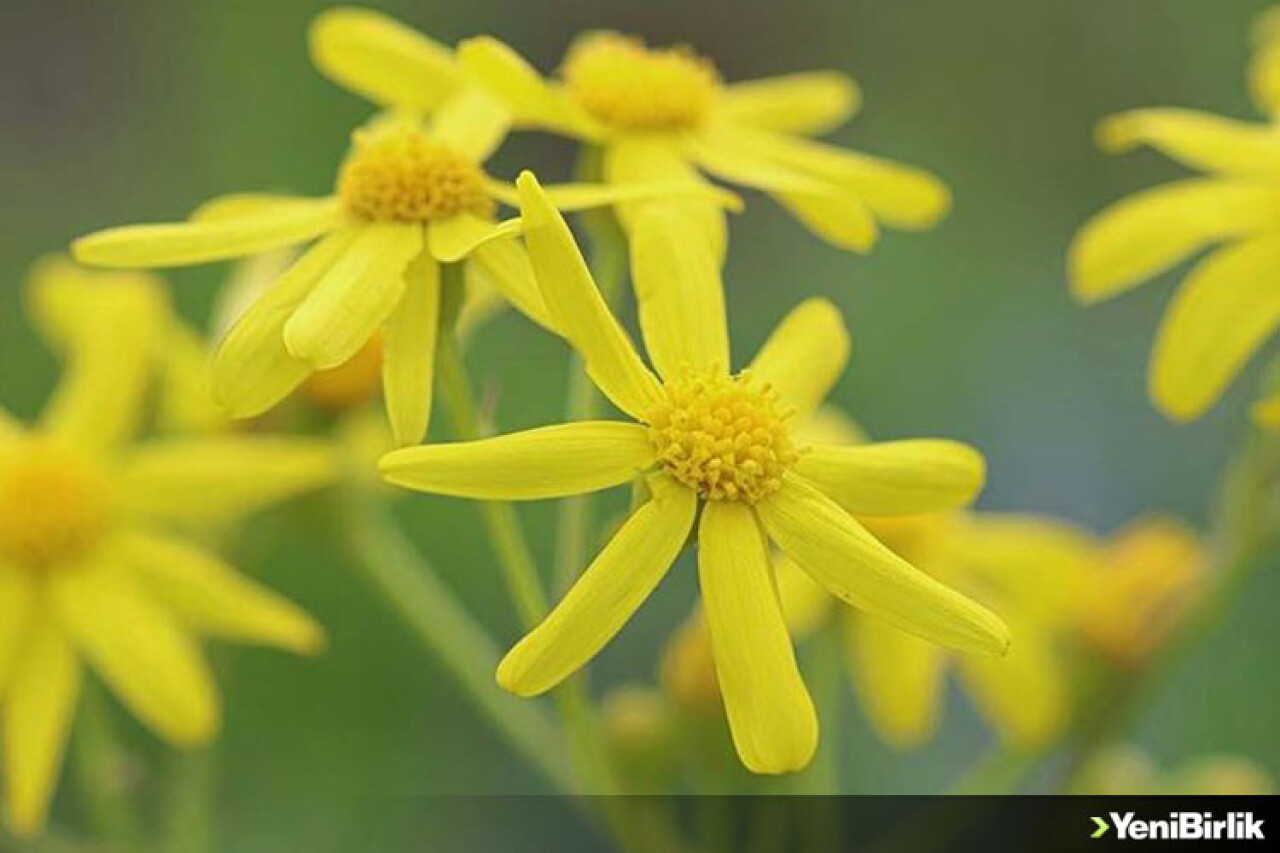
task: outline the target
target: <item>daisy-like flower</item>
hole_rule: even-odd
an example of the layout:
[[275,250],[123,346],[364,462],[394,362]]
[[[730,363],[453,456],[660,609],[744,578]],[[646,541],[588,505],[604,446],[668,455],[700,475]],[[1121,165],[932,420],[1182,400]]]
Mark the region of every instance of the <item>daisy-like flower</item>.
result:
[[1274,123],[1280,114],[1280,20],[1274,12],[1261,20],[1251,80],[1255,101],[1268,118],[1266,123],[1244,122],[1190,110],[1171,108],[1139,109],[1107,118],[1098,128],[1098,141],[1106,151],[1121,152],[1146,144],[1204,175],[1181,180],[1135,194],[1103,211],[1081,229],[1070,248],[1071,290],[1078,300],[1089,305],[1121,294],[1204,250],[1213,250],[1190,271],[1166,312],[1155,341],[1148,374],[1149,394],[1155,406],[1169,418],[1181,421],[1197,418],[1210,408],[1280,322],[1280,292],[1272,285],[1280,270],[1280,136]]
[[14,832],[28,836],[42,827],[58,774],[85,666],[100,676],[129,710],[158,735],[181,747],[208,741],[220,723],[216,684],[198,643],[201,637],[218,637],[311,654],[324,642],[321,629],[302,611],[178,533],[181,526],[231,520],[324,483],[335,474],[332,451],[316,442],[266,438],[165,438],[129,447],[149,383],[156,337],[164,331],[156,312],[135,300],[136,288],[108,286],[91,319],[67,339],[65,375],[37,426],[29,428],[0,408],[0,737],[7,822]]
[[[492,38],[480,37],[459,44],[458,58],[465,71],[505,101],[517,126],[539,127],[568,135],[600,149],[602,178],[610,183],[698,178],[705,172],[729,182],[761,189],[774,197],[815,233],[839,247],[868,251],[877,238],[879,221],[900,228],[924,229],[936,223],[950,207],[949,191],[938,179],[920,170],[810,139],[839,125],[857,109],[860,94],[853,80],[837,72],[804,73],[725,85],[711,61],[684,47],[650,48],[639,40],[607,31],[584,34],[572,44],[563,60],[558,81],[546,80],[510,48]],[[706,236],[722,251],[724,240],[724,217],[710,205],[685,203]],[[634,216],[637,205],[619,207],[625,225]]]
[[[423,439],[430,417],[443,277],[451,265],[464,263],[462,276],[483,279],[534,321],[550,325],[517,233],[518,221],[495,222],[498,201],[512,198],[513,188],[487,176],[480,166],[498,140],[484,127],[439,115],[428,125],[404,118],[384,117],[355,132],[352,149],[339,172],[335,193],[322,199],[238,194],[206,204],[187,222],[108,229],[76,240],[72,250],[81,263],[129,268],[182,266],[247,256],[315,240],[238,319],[217,348],[212,367],[213,396],[235,417],[251,417],[270,409],[314,372],[339,367],[358,353],[376,335],[381,334],[383,396],[396,441],[403,446]],[[682,190],[669,184],[616,189],[590,185],[565,185],[551,191],[562,208],[573,209]]]
[[685,546],[698,516],[699,576],[719,676],[736,748],[748,769],[769,774],[803,768],[815,749],[818,728],[813,704],[801,679],[776,593],[766,546],[770,539],[837,596],[935,642],[974,652],[1002,654],[1009,643],[1003,622],[983,608],[918,571],[883,546],[849,515],[941,509],[966,503],[981,486],[984,465],[978,452],[954,442],[922,440],[853,447],[803,446],[790,429],[791,416],[814,409],[842,371],[848,352],[848,336],[835,306],[819,299],[804,303],[780,324],[748,369],[732,375],[718,269],[705,251],[686,251],[678,239],[666,247],[674,299],[665,325],[646,331],[656,375],[645,365],[599,293],[564,220],[528,172],[518,179],[525,240],[546,305],[600,391],[634,422],[586,420],[474,441],[401,449],[385,456],[380,467],[388,481],[423,492],[489,500],[535,500],[582,494],[644,478],[649,494],[546,619],[511,650],[497,669],[499,684],[522,696],[538,695],[554,687],[598,653],[649,595]]

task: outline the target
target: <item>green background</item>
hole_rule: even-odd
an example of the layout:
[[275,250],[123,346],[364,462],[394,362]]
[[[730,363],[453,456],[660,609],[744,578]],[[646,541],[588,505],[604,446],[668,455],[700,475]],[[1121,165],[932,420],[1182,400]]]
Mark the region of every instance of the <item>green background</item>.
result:
[[[575,32],[606,27],[694,45],[714,59],[728,80],[830,66],[852,72],[864,88],[864,110],[833,138],[844,144],[929,168],[951,184],[957,206],[940,228],[924,234],[887,234],[871,257],[852,257],[820,243],[764,198],[754,197],[734,226],[726,278],[735,357],[741,365],[785,311],[806,295],[824,294],[845,309],[855,339],[852,364],[833,397],[879,437],[942,434],[974,442],[991,462],[981,508],[1054,513],[1104,532],[1152,508],[1207,523],[1225,462],[1245,432],[1257,365],[1206,419],[1185,427],[1164,421],[1145,399],[1144,370],[1152,334],[1177,274],[1109,304],[1085,310],[1067,298],[1064,257],[1069,237],[1088,216],[1118,196],[1180,173],[1153,153],[1106,157],[1092,145],[1092,125],[1109,112],[1144,105],[1187,105],[1241,118],[1252,115],[1244,84],[1249,23],[1264,2],[1205,0],[793,0],[789,2],[468,2],[372,3],[443,41],[491,32],[549,69]],[[368,114],[368,105],[324,81],[308,64],[303,33],[321,2],[98,2],[2,0],[0,21],[0,400],[19,415],[33,416],[54,380],[55,366],[24,322],[19,291],[28,262],[77,235],[109,224],[178,218],[206,197],[234,190],[328,191],[350,127]],[[224,650],[226,725],[215,755],[218,850],[373,849],[424,838],[460,840],[463,820],[421,820],[425,794],[537,791],[539,781],[510,756],[441,670],[423,655],[323,539],[319,509],[302,504],[255,523],[237,547],[240,565],[304,602],[331,631],[330,653],[306,663],[268,652]],[[1275,666],[1280,564],[1262,570],[1223,625],[1161,689],[1130,735],[1165,763],[1213,750],[1245,753],[1280,774],[1280,673]],[[856,792],[939,792],[989,745],[989,735],[959,696],[952,696],[941,736],[917,754],[897,755],[875,742],[851,702],[837,724],[845,787]],[[487,327],[472,359],[506,429],[558,419],[565,347],[513,316]],[[421,496],[405,507],[422,548],[504,645],[517,635],[483,538],[468,505]],[[685,559],[657,597],[601,658],[596,685],[650,678],[661,639],[693,600],[692,566]],[[519,135],[508,142],[491,170],[503,176],[532,163],[546,180],[568,176],[573,148],[561,140]],[[202,322],[224,269],[209,268],[173,274],[182,312]],[[549,561],[553,506],[526,513],[544,564]]]

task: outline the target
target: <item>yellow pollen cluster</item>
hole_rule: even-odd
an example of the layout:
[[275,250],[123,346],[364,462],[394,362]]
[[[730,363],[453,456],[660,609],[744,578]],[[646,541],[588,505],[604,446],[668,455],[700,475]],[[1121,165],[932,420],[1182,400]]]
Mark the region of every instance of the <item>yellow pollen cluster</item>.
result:
[[664,384],[664,401],[654,407],[647,420],[659,460],[672,476],[708,500],[735,500],[753,504],[780,488],[784,472],[798,459],[786,421],[791,413],[783,409],[773,388],[753,384],[745,372],[733,378],[722,374],[685,372]]
[[350,211],[370,219],[386,221],[423,221],[446,219],[461,213],[469,213],[484,217],[491,216],[496,205],[486,191],[483,173],[476,164],[448,147],[430,140],[418,127],[395,124],[359,131],[354,136],[352,150],[342,168],[338,180],[338,194]]
[[639,40],[612,33],[596,33],[578,40],[570,49],[564,61],[562,72],[569,93],[583,108],[606,124],[632,131],[668,131],[695,127],[706,117],[718,94],[719,78],[713,64],[686,48],[649,49]]
[[81,460],[52,448],[31,442],[22,444],[0,458],[0,563],[10,563],[27,568],[42,569],[72,560],[96,541],[104,531],[107,513],[105,485],[96,473]]

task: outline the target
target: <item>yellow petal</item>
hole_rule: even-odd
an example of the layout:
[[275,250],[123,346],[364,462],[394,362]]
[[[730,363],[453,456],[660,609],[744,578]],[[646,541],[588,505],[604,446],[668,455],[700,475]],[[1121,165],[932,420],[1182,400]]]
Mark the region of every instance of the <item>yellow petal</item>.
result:
[[818,723],[813,703],[802,680],[772,578],[764,539],[751,508],[738,502],[711,501],[705,505],[699,530],[699,576],[703,607],[711,639],[717,674],[736,750],[746,767],[755,773],[782,773],[800,770],[809,763],[818,742]]
[[244,437],[176,438],[150,442],[127,456],[120,464],[115,485],[124,508],[145,517],[185,522],[200,522],[237,518],[313,489],[330,481],[336,474],[336,451],[324,441],[296,438],[242,436]]
[[1070,249],[1069,264],[1073,296],[1090,304],[1126,291],[1218,241],[1274,228],[1280,209],[1280,188],[1216,180],[1190,179],[1148,189],[1117,202],[1089,221],[1075,237]]
[[654,463],[655,456],[646,428],[636,424],[604,421],[586,421],[539,428],[476,441],[434,444],[398,450],[385,455],[378,466],[387,482],[428,493],[480,499],[527,500],[569,496],[595,491],[627,482]]
[[798,419],[802,420],[815,410],[836,383],[844,369],[849,353],[849,336],[839,309],[827,299],[809,298],[793,309],[775,328],[748,369],[755,380],[771,384],[778,392],[784,401],[796,409]]
[[502,102],[477,86],[468,86],[447,99],[433,117],[429,131],[431,138],[477,163],[482,163],[500,146],[507,134],[511,121],[510,111]]
[[1175,108],[1155,108],[1135,110],[1111,116],[1099,123],[1097,134],[1099,145],[1108,152],[1119,153],[1146,144],[1189,167],[1223,175],[1259,178],[1274,180],[1280,178],[1280,138],[1269,125],[1241,122],[1205,113]]
[[907,515],[955,509],[970,504],[985,482],[985,461],[980,453],[970,446],[955,441],[935,439],[913,439],[852,446],[817,445],[801,456],[794,470],[854,515]]
[[538,287],[528,253],[522,243],[515,239],[500,239],[478,245],[469,255],[465,267],[465,273],[468,289],[490,287],[497,291],[514,307],[533,321],[551,331],[555,329]]
[[841,248],[862,252],[868,251],[878,238],[878,230],[870,209],[854,190],[820,176],[805,173],[755,149],[743,135],[726,129],[700,134],[690,142],[690,150],[697,162],[714,175],[728,181],[764,190],[775,197],[817,235]]
[[1071,698],[1063,662],[1052,647],[1052,638],[1031,626],[1013,623],[1014,641],[1007,656],[1001,658],[963,657],[960,661],[961,672],[976,704],[994,724],[1004,740],[1018,749],[1036,751],[1049,747],[1068,724]]
[[839,184],[854,192],[876,217],[897,228],[918,229],[932,227],[950,211],[951,192],[939,178],[923,170],[870,155],[841,148],[817,141],[771,133],[734,131],[744,143],[761,154],[797,171]]
[[1169,307],[1160,328],[1151,359],[1149,384],[1152,400],[1161,411],[1174,420],[1189,420],[1201,416],[1220,396],[1237,373],[1280,324],[1280,289],[1275,286],[1280,273],[1280,234],[1266,234],[1217,251],[1190,273]]
[[213,676],[197,645],[169,614],[138,588],[130,573],[120,567],[104,564],[83,566],[51,577],[50,593],[59,618],[81,652],[131,712],[160,735],[178,745],[194,745],[208,740],[219,726],[219,708]]
[[[615,140],[603,149],[602,175],[607,183],[621,187],[660,184],[698,184],[711,188],[711,183],[705,179],[679,145],[666,138],[640,136]],[[689,239],[702,241],[711,247],[719,263],[723,264],[727,241],[727,224],[723,209],[711,202],[697,199],[655,199],[630,201],[619,204],[615,210],[623,226],[629,231],[643,211],[656,208],[661,211],[677,210],[687,216],[695,230],[690,230]]]
[[221,195],[205,201],[198,205],[188,216],[188,221],[212,221],[234,219],[250,215],[254,215],[296,204],[301,209],[315,204],[316,199],[309,197],[256,192],[238,192]]
[[935,732],[941,708],[945,653],[939,646],[873,618],[850,614],[845,621],[845,631],[853,669],[853,680],[866,713],[879,735],[896,748],[912,748],[924,744]]
[[[744,207],[742,199],[736,194],[697,177],[680,180],[652,180],[607,184],[585,183],[562,183],[543,187],[543,191],[554,207],[564,213],[614,205],[621,205],[643,210],[652,206],[637,202],[652,202],[679,206],[679,199],[687,197],[700,203],[713,202],[729,210],[740,212]],[[502,181],[490,179],[485,183],[492,195],[505,204],[519,206],[519,193],[515,186]]]
[[541,75],[511,48],[491,37],[482,36],[462,41],[457,48],[458,60],[464,71],[507,105],[519,125],[543,128],[594,141],[602,136],[602,131],[597,122],[561,91],[543,79]]
[[778,596],[790,634],[797,639],[804,639],[811,635],[822,625],[837,603],[826,590],[796,565],[794,561],[784,555],[776,555],[773,559]]
[[657,585],[683,547],[693,525],[697,504],[695,493],[663,478],[655,478],[653,498],[633,513],[545,619],[509,651],[498,666],[497,681],[503,688],[522,696],[538,695],[556,686],[597,654],[620,630]]
[[336,198],[322,198],[304,204],[294,201],[233,217],[205,219],[192,222],[127,226],[100,231],[74,241],[71,252],[79,262],[96,266],[144,268],[184,266],[237,258],[307,241],[341,227],[347,218]]
[[4,695],[8,680],[20,662],[37,603],[37,588],[31,573],[0,562],[0,696]]
[[911,566],[877,541],[843,509],[796,475],[788,475],[783,488],[756,506],[769,536],[802,568],[837,597],[873,615],[925,639],[962,651],[1002,655],[1009,645],[1008,632],[1003,622],[991,612]]
[[234,417],[253,417],[269,409],[295,389],[311,372],[310,364],[289,354],[284,341],[285,324],[319,281],[349,248],[358,232],[354,229],[344,229],[322,239],[299,258],[258,297],[235,323],[215,351],[212,369],[213,396]]
[[271,646],[303,654],[314,654],[324,646],[324,634],[319,625],[301,609],[273,591],[241,574],[213,554],[173,538],[153,534],[133,533],[122,537],[118,547],[121,560],[137,571],[147,592],[176,615],[184,625],[201,634],[249,643]]
[[842,72],[821,71],[785,75],[731,84],[724,87],[717,109],[722,116],[731,121],[766,129],[818,135],[832,130],[852,116],[860,105],[861,93],[856,81]]
[[478,247],[490,241],[519,235],[522,231],[522,223],[518,218],[499,223],[465,213],[429,224],[427,232],[428,247],[431,255],[442,263],[452,263],[462,260]]
[[0,405],[0,442],[17,439],[21,437],[25,431],[19,421]]
[[168,311],[168,299],[163,281],[152,275],[127,271],[109,272],[88,269],[59,254],[38,259],[32,266],[28,274],[24,293],[28,316],[50,348],[61,354],[90,331],[90,327],[101,321],[101,312],[112,304],[125,300],[135,302],[139,311],[155,310]]
[[718,261],[711,245],[687,238],[693,223],[678,211],[666,212],[651,210],[637,221],[631,235],[631,267],[641,326],[648,354],[663,377],[675,376],[683,366],[697,369],[714,368],[726,373],[731,367],[723,288]]
[[822,405],[796,425],[795,436],[799,441],[814,444],[826,444],[849,445],[866,443],[869,439],[865,431],[844,411],[833,405]]
[[167,316],[167,306],[156,298],[132,298],[141,294],[114,290],[94,300],[94,322],[86,325],[78,335],[79,339],[69,350],[69,363],[54,395],[45,408],[42,421],[47,431],[68,444],[91,449],[111,448],[135,434],[144,407],[146,392],[153,376],[152,364]]
[[385,403],[395,442],[399,447],[415,444],[425,439],[432,410],[435,360],[439,323],[441,289],[439,264],[428,254],[423,252],[408,268],[405,274],[406,292],[383,327],[382,344],[383,348],[382,375]]
[[602,298],[562,215],[551,205],[532,173],[524,172],[518,180],[526,243],[539,288],[553,321],[579,353],[592,380],[615,405],[634,417],[642,417],[660,397],[658,381],[639,358],[632,343]]
[[3,727],[4,788],[9,828],[20,837],[34,836],[43,828],[60,771],[79,693],[80,666],[62,628],[53,619],[40,619],[24,650],[22,661],[4,695],[0,723]]
[[317,369],[328,369],[343,364],[365,345],[394,309],[405,289],[404,270],[423,248],[423,231],[420,224],[376,222],[363,225],[352,243],[324,274],[284,326],[285,345],[292,357],[306,361]]
[[422,112],[432,110],[462,85],[463,78],[450,50],[388,16],[371,10],[348,8],[334,8],[321,13],[312,23],[308,36],[312,60],[320,72],[340,85],[382,106]]

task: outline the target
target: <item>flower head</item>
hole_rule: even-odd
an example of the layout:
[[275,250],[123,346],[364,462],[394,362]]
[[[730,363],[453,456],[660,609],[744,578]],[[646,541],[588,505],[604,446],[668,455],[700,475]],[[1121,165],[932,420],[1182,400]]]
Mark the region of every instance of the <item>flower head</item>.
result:
[[1107,151],[1125,151],[1145,144],[1204,174],[1140,192],[1104,210],[1082,228],[1072,244],[1069,259],[1072,292],[1079,301],[1090,304],[1119,295],[1209,248],[1211,252],[1192,269],[1162,319],[1150,360],[1147,389],[1155,406],[1173,420],[1197,419],[1220,398],[1226,387],[1280,324],[1280,296],[1270,283],[1280,272],[1280,140],[1273,123],[1280,110],[1280,40],[1273,25],[1262,25],[1252,78],[1256,99],[1269,117],[1268,123],[1248,123],[1183,109],[1138,109],[1107,118],[1098,126],[1098,141]]
[[680,240],[677,231],[656,231],[641,256],[666,269],[674,284],[642,313],[642,325],[656,374],[645,365],[597,290],[566,224],[531,174],[520,177],[521,219],[535,274],[548,310],[602,392],[636,422],[600,421],[569,423],[477,441],[409,448],[391,453],[380,463],[384,476],[393,483],[426,492],[482,499],[542,499],[584,493],[644,478],[650,498],[632,514],[554,610],[504,658],[497,671],[500,684],[522,696],[549,691],[590,659],[615,635],[668,571],[697,524],[700,585],[719,679],[737,752],[750,769],[771,774],[806,765],[817,742],[817,719],[799,673],[777,598],[766,546],[770,539],[835,595],[935,642],[979,653],[1002,654],[1009,640],[998,617],[913,568],[881,544],[850,515],[935,510],[967,503],[984,480],[981,455],[955,442],[922,440],[853,447],[799,445],[787,425],[786,412],[809,413],[842,371],[849,344],[839,312],[824,300],[809,300],[785,319],[744,374],[730,374],[721,282],[706,244]]
[[[461,43],[457,60],[466,73],[506,105],[516,125],[545,128],[603,147],[602,175],[610,184],[655,180],[703,180],[701,173],[768,192],[819,236],[840,247],[862,252],[874,245],[881,222],[900,228],[929,228],[946,213],[950,202],[946,186],[924,171],[805,138],[837,127],[856,110],[860,92],[847,75],[831,72],[803,73],[743,83],[723,83],[713,63],[689,47],[652,47],[635,38],[611,32],[591,32],[575,40],[564,57],[558,81],[545,79],[510,48],[486,36]],[[647,207],[680,208],[718,251],[723,251],[724,227],[722,213],[703,202],[661,200],[617,207],[627,227]]]
[[182,746],[204,743],[219,726],[215,680],[197,641],[203,637],[220,637],[307,653],[319,649],[323,632],[302,610],[240,574],[180,532],[182,526],[232,519],[320,485],[335,474],[330,448],[316,442],[266,438],[165,438],[131,447],[127,441],[136,432],[156,350],[167,328],[151,299],[135,299],[137,282],[105,280],[87,316],[51,292],[39,294],[68,366],[62,383],[36,427],[28,428],[0,409],[0,727],[7,820],[13,831],[28,836],[43,826],[74,712],[84,667],[101,677],[130,711],[161,737]]

